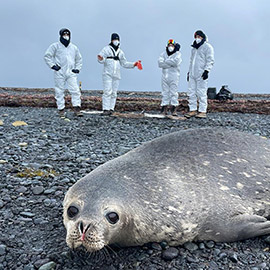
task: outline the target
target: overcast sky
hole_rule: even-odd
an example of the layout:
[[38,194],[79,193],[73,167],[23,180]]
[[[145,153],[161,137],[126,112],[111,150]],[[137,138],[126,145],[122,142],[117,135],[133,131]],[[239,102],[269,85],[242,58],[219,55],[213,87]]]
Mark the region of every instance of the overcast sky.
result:
[[172,38],[181,44],[182,59],[179,92],[187,91],[186,74],[188,70],[191,47],[194,32],[200,28],[207,34],[209,41],[214,47],[216,64],[210,73],[209,86],[220,88],[224,84],[228,84],[233,92],[244,93],[270,93],[269,79],[270,73],[270,0],[126,0],[25,0],[0,0],[0,23],[1,27],[0,46],[0,86],[33,87],[54,87],[53,73],[44,62],[43,57],[44,53],[50,44],[59,40],[59,29],[65,27],[71,30],[71,40],[80,50],[83,57],[83,67],[78,79],[82,83],[83,89],[102,89],[102,65],[97,62],[96,56],[104,46],[110,42],[111,33],[116,32],[120,34],[121,47],[125,53],[127,60],[134,61],[141,59],[144,71],[122,69],[122,79],[120,85],[121,90],[139,91],[143,90],[154,91],[160,91],[161,70],[157,67],[157,60],[160,54],[164,50],[168,39]]

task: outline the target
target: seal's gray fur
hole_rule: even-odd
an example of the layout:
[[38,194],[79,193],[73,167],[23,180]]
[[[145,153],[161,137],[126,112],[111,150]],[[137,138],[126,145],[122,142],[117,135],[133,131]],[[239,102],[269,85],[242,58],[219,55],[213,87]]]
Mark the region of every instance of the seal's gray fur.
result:
[[[104,245],[115,243],[124,246],[139,245],[149,242],[159,242],[165,240],[171,245],[177,245],[194,240],[236,241],[270,233],[270,223],[267,219],[270,215],[270,140],[261,137],[237,131],[215,128],[204,128],[176,132],[150,141],[120,157],[105,163],[80,180],[67,191],[64,203],[64,223],[67,229],[67,242],[69,246],[75,248],[83,244],[89,251],[101,249]],[[119,214],[119,221],[113,225],[108,222],[104,215],[109,212],[115,212]],[[70,205],[75,205],[79,209],[79,213],[72,219],[68,218],[66,211]],[[80,240],[81,232],[78,228],[80,222],[88,229],[85,240]]]

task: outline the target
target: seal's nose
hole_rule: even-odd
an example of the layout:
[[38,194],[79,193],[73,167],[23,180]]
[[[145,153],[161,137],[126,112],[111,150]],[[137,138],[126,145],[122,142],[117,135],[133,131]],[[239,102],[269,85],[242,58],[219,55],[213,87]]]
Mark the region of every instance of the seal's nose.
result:
[[90,226],[90,224],[86,225],[85,226],[81,220],[78,224],[78,229],[80,233],[81,237],[81,241],[84,241],[85,237],[85,235]]

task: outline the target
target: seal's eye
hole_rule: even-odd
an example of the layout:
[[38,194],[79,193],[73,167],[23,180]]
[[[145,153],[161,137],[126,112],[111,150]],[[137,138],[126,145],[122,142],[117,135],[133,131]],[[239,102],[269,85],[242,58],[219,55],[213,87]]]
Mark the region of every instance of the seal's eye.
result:
[[79,210],[78,208],[74,206],[70,206],[67,210],[67,214],[69,218],[73,218],[78,214]]
[[106,217],[109,222],[109,223],[114,224],[115,224],[119,221],[119,217],[117,213],[113,212],[110,212],[106,214]]

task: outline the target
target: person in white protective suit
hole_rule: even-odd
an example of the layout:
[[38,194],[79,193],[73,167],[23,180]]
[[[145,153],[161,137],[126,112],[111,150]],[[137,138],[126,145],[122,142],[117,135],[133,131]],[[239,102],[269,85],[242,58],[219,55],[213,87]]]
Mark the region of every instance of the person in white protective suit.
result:
[[176,43],[174,39],[170,39],[167,44],[166,51],[161,54],[158,60],[158,65],[162,70],[162,83],[161,81],[162,88],[161,114],[167,115],[168,111],[168,106],[171,105],[171,111],[172,115],[177,116],[177,106],[179,105],[178,98],[178,88],[180,76],[180,65],[182,61],[181,57],[181,53],[179,52],[180,48],[180,44]]
[[[185,116],[189,118],[194,116],[198,118],[205,118],[207,109],[207,97],[208,79],[208,75],[212,68],[214,64],[214,50],[212,46],[208,43],[206,35],[201,30],[197,30],[194,35],[195,40],[192,46],[191,57],[190,62],[189,71],[187,75],[188,86],[189,108],[189,112]],[[199,103],[199,107],[197,107],[197,103]]]
[[120,70],[120,66],[127,68],[133,68],[138,65],[139,61],[135,62],[128,62],[125,57],[124,52],[120,48],[120,36],[116,33],[111,34],[111,43],[102,49],[98,56],[98,62],[105,65],[104,66],[102,78],[103,80],[103,89],[102,103],[103,115],[109,115],[113,113],[115,107],[117,95],[117,91],[119,86],[119,84],[121,77]]
[[55,43],[51,44],[45,53],[44,58],[45,61],[50,68],[54,70],[55,92],[55,97],[57,105],[58,110],[60,117],[65,117],[65,85],[69,91],[71,95],[71,100],[75,115],[79,116],[83,116],[80,111],[81,105],[81,93],[77,81],[77,75],[80,71],[82,67],[82,57],[77,46],[76,46],[70,42],[71,38],[71,32],[65,28],[60,30],[60,41]]

